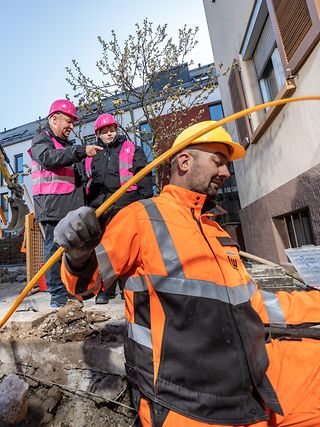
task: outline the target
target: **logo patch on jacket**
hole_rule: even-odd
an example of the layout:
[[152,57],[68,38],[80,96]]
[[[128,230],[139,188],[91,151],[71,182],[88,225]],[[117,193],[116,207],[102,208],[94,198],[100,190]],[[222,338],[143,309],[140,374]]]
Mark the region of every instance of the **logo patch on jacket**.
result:
[[229,262],[234,269],[238,270],[238,260],[236,254],[230,251],[226,251],[226,252],[228,259]]

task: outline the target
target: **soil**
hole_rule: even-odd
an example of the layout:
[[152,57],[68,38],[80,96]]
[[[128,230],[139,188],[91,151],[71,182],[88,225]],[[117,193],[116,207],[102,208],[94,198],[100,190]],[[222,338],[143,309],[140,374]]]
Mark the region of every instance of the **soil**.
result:
[[63,307],[52,313],[47,315],[45,319],[40,324],[35,326],[31,329],[25,328],[21,328],[21,324],[8,324],[2,329],[0,329],[0,338],[5,339],[14,338],[15,340],[29,338],[40,338],[46,341],[57,341],[61,342],[76,341],[81,341],[99,331],[99,325],[111,319],[107,314],[96,312],[87,312],[82,309],[78,302],[73,301]]
[[[41,375],[41,379],[36,376],[39,368],[17,364],[15,372],[29,384],[28,397],[28,409],[27,418],[22,422],[10,425],[17,427],[29,426],[34,427],[42,426],[47,427],[127,427],[135,425],[136,413],[132,407],[130,395],[125,378],[119,379],[117,385],[121,390],[113,401],[98,394],[99,390],[85,391],[65,386],[57,375],[52,377]],[[41,323],[30,328],[20,326],[9,322],[0,332],[0,341],[5,342],[12,342],[26,343],[32,341],[65,343],[72,342],[89,342],[99,336],[99,342],[103,346],[106,341],[119,340],[115,333],[110,333],[110,329],[115,328],[109,316],[103,312],[91,312],[83,309],[78,302],[71,302],[54,312],[50,312]],[[0,361],[0,383],[7,374]],[[108,381],[108,373],[99,373],[99,382]],[[107,334],[102,334],[109,322],[110,327]],[[50,374],[50,366],[46,369]]]
[[[27,380],[30,388],[28,397],[29,403],[27,418],[22,422],[1,427],[4,427],[73,427],[125,427],[134,426],[135,422],[135,412],[123,406],[98,402],[98,399],[90,398],[83,398],[62,390],[57,386],[44,386],[32,380]],[[131,403],[128,390],[126,390],[119,402],[130,407]]]

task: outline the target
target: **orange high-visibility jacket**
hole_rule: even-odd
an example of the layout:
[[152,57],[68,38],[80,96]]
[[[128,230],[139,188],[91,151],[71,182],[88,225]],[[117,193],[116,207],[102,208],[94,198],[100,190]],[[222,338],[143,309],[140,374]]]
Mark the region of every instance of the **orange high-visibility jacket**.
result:
[[[99,291],[100,276],[106,289],[120,275],[125,281],[127,336],[125,341],[126,371],[129,380],[138,385],[142,394],[164,406],[196,420],[220,424],[247,424],[267,419],[267,408],[274,412],[281,413],[281,408],[276,395],[266,375],[268,360],[265,347],[265,329],[260,317],[267,323],[284,323],[288,320],[297,323],[304,320],[301,307],[294,303],[294,298],[283,296],[278,300],[276,295],[260,292],[241,262],[236,245],[219,225],[200,212],[206,196],[172,185],[167,185],[159,197],[133,203],[119,212],[109,224],[96,251],[99,268],[89,274],[90,267],[79,278],[63,265],[62,275],[69,291],[84,299]],[[312,305],[312,295],[306,299],[312,314],[307,319],[320,319]]]

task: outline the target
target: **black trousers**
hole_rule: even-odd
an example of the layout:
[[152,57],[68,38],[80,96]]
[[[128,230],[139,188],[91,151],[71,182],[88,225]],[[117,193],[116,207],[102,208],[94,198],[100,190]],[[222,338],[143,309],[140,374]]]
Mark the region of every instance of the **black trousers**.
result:
[[103,290],[98,293],[105,293],[107,295],[116,295],[116,288],[118,283],[121,293],[123,290],[123,286],[122,282],[118,277],[113,283],[107,290]]
[[[67,299],[74,298],[72,295],[67,292],[65,286],[62,282],[60,273],[61,265],[61,258],[49,269],[45,276],[46,278],[46,283],[48,290],[51,295],[51,303],[65,304],[67,301]],[[59,221],[53,221],[47,222],[48,221],[40,223],[43,225],[45,234],[44,247],[44,257],[46,262],[55,252],[59,248],[54,242],[54,229],[58,222]]]

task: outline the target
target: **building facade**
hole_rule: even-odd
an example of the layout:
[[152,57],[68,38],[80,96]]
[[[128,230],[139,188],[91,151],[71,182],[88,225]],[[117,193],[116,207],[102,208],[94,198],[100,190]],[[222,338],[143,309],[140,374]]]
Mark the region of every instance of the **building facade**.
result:
[[[227,125],[231,135],[248,149],[245,159],[235,162],[235,168],[241,207],[240,216],[247,251],[276,262],[287,263],[287,258],[283,249],[310,244],[320,245],[320,119],[320,101],[290,103],[283,107],[270,107]],[[275,99],[309,95],[320,95],[319,75],[320,71],[320,0],[203,0],[215,61],[230,68],[227,78],[219,78],[219,84],[225,116],[246,108]]]
[[[31,123],[24,124],[15,128],[0,132],[0,142],[4,149],[10,161],[12,169],[8,168],[11,173],[18,172],[20,184],[24,187],[25,193],[25,200],[30,210],[33,211],[32,200],[32,185],[30,172],[31,160],[27,151],[30,147],[33,136],[38,129],[46,124],[46,119],[39,120]],[[91,144],[95,142],[94,123],[99,113],[97,112],[88,116],[87,114],[80,127],[77,123],[73,135],[69,138],[76,143]],[[219,89],[218,87],[205,101],[201,106],[202,113],[201,120],[218,120],[223,118],[223,111]],[[124,129],[129,123],[136,122],[139,117],[139,130],[148,133],[148,124],[143,116],[141,107],[138,102],[136,104],[131,103],[130,108],[123,105],[124,114],[121,117],[121,125]],[[190,88],[206,75],[206,71],[211,64],[190,70],[184,66],[184,71],[185,87]],[[8,204],[8,196],[10,196],[10,191],[6,186],[3,178],[0,172],[0,201],[1,207],[9,222],[11,218],[11,213]],[[134,135],[128,135],[137,145],[142,145],[149,161],[153,159],[149,146]],[[114,114],[114,109],[111,98],[104,101],[104,112]],[[198,114],[198,107],[190,110],[184,121],[186,127],[190,118]],[[167,108],[163,110],[163,126],[170,111],[170,104]],[[194,91],[193,96],[197,96],[197,91]]]

